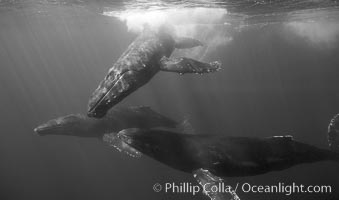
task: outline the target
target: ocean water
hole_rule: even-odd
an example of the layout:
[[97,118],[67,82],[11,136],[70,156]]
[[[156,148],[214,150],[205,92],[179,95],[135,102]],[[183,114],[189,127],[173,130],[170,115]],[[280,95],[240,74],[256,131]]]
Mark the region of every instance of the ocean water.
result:
[[[178,35],[194,37],[205,43],[205,47],[178,51],[172,56],[183,55],[204,61],[222,61],[222,71],[205,75],[180,75],[172,73],[160,72],[147,84],[121,102],[118,106],[137,105],[146,105],[163,114],[179,121],[188,118],[197,133],[263,137],[275,135],[293,135],[295,139],[327,149],[327,126],[332,116],[339,112],[339,2],[334,0],[304,0],[176,1],[119,1],[99,0],[95,1],[65,0],[0,0],[0,125],[0,200],[25,200],[96,199],[100,200],[121,199],[209,199],[202,194],[154,192],[152,188],[155,183],[182,182],[196,183],[192,175],[175,170],[145,156],[139,159],[129,157],[95,139],[55,136],[39,137],[33,134],[33,128],[49,119],[72,113],[85,113],[89,97],[107,71],[137,35],[143,24],[148,23],[153,29],[164,23],[170,24]],[[330,161],[296,166],[289,169],[257,176],[225,179],[231,185],[248,182],[259,185],[271,185],[279,182],[309,185],[332,185],[332,194],[265,194],[236,192],[242,200],[269,199],[337,199],[339,195],[339,164]]]

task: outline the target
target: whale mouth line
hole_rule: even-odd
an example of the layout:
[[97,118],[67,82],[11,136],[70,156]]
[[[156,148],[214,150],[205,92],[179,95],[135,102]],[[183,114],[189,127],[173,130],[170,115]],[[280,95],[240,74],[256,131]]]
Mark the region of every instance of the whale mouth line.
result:
[[123,74],[127,72],[122,72],[124,73],[119,74],[119,78],[118,76],[114,82],[113,82],[112,86],[110,86],[107,92],[101,97],[99,99],[88,111],[88,113],[92,113],[93,114],[95,115],[95,111],[94,114],[93,112],[98,106],[99,105],[101,104],[103,100],[111,91],[114,87],[118,81],[123,75]]
[[63,126],[61,125],[53,125],[55,126],[42,127],[38,127],[34,128],[34,132],[39,135],[45,135],[40,133],[43,131],[47,131],[52,130],[57,128],[61,128]]
[[106,93],[104,93],[106,94],[101,97],[100,98],[95,104],[95,105],[90,108],[88,112],[91,113],[97,108],[100,103],[101,105],[101,103],[103,100],[110,92],[113,88],[115,84],[117,81],[115,81],[115,82],[109,89]]

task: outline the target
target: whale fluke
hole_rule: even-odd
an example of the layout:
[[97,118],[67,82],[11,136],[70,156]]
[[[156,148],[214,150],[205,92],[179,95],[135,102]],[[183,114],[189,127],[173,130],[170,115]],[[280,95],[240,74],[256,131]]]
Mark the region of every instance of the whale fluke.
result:
[[339,113],[332,118],[328,127],[328,140],[329,146],[332,151],[339,152]]

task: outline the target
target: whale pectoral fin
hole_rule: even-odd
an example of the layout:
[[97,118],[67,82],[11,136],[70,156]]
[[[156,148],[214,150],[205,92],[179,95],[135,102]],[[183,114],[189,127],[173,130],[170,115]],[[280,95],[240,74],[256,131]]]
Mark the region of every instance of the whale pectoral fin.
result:
[[193,59],[183,57],[179,58],[171,58],[163,57],[160,61],[160,67],[161,71],[175,72],[180,74],[191,73],[195,73],[200,74],[213,72],[217,71],[221,69],[221,63],[217,61],[209,63],[200,62]]
[[104,134],[103,139],[102,137],[103,142],[108,144],[108,145],[112,146],[118,150],[119,152],[123,152],[128,155],[132,157],[140,157],[141,155],[141,153],[135,149],[131,147],[127,144],[122,141],[117,137],[117,133],[106,133],[108,134]]
[[220,184],[225,183],[224,179],[220,178],[221,177],[216,176],[207,170],[201,168],[194,171],[193,172],[193,176],[196,180],[203,188],[203,193],[207,196],[212,200],[223,200],[227,199],[234,200],[240,200],[239,196],[236,193],[236,192],[238,185],[236,185],[236,188],[232,188],[232,187],[228,185],[228,186],[224,188],[224,191],[217,191],[213,190],[213,186],[215,188],[219,188]]
[[198,40],[193,38],[183,37],[178,37],[176,38],[175,39],[175,48],[181,49],[192,48],[198,46],[203,46],[203,44]]

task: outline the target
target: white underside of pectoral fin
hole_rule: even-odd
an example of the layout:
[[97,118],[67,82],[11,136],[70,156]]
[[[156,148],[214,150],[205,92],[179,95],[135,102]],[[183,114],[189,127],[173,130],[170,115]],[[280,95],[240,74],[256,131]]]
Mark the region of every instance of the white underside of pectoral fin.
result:
[[160,69],[163,71],[171,72],[175,72],[181,74],[190,73],[201,74],[215,72],[220,70],[221,68],[221,63],[217,61],[212,62],[208,63],[202,62],[189,58],[184,57],[176,58],[171,58],[163,57],[160,61]]
[[[233,200],[240,200],[239,196],[236,193],[237,188],[239,186],[235,186],[236,188],[232,188],[230,185],[226,184],[225,183],[224,179],[220,178],[221,177],[216,176],[207,170],[205,169],[200,168],[200,169],[193,171],[193,176],[201,186],[203,194],[207,196],[212,200],[224,200],[228,199]],[[226,186],[223,191],[220,191],[214,189],[216,188],[220,188],[220,184],[222,184],[223,182],[225,187]]]

